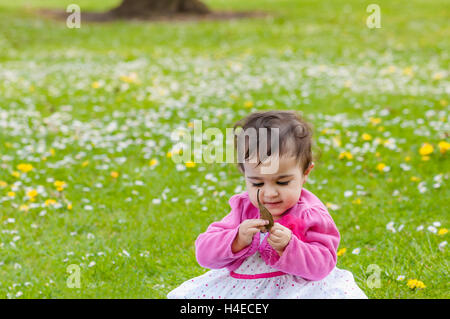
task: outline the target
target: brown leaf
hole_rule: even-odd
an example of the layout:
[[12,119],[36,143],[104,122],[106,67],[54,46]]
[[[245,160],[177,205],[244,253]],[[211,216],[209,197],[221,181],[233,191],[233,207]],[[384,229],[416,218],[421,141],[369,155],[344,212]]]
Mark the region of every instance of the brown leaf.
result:
[[263,219],[268,220],[269,222],[269,224],[265,225],[266,230],[270,231],[270,230],[274,224],[273,216],[271,214],[267,208],[262,204],[261,203],[259,199],[259,192],[260,190],[258,188],[257,197],[260,214],[260,218]]

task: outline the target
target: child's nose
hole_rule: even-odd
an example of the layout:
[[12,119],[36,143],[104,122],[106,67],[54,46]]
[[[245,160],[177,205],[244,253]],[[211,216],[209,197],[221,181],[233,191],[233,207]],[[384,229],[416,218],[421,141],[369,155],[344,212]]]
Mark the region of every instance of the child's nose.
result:
[[271,186],[267,186],[262,190],[262,194],[260,196],[263,198],[272,198],[278,196],[278,192],[277,191],[274,187]]

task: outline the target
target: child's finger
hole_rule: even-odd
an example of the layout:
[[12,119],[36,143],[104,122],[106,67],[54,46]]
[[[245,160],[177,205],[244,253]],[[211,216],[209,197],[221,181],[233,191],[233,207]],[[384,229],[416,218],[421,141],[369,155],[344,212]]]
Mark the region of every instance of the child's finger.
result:
[[280,238],[282,236],[279,232],[270,230],[270,237],[276,238]]
[[258,229],[262,232],[264,233],[268,231],[265,226],[259,226]]
[[278,237],[283,236],[283,231],[281,229],[277,229],[273,231],[272,234]]
[[276,231],[282,229],[280,228],[278,223],[274,223],[274,224],[270,231],[272,232],[270,233],[274,233]]
[[274,235],[270,234],[268,238],[268,240],[270,240],[272,242],[277,243],[281,242],[281,238],[278,237]]
[[261,223],[261,225],[263,225],[264,226],[269,224],[269,221],[264,219],[260,219]]
[[248,220],[249,226],[263,226],[268,224],[269,222],[269,221],[262,219],[251,219],[253,220]]
[[[264,224],[261,220],[257,219],[251,219],[244,221],[241,225],[243,231],[247,232],[251,229],[257,228],[264,225]],[[259,229],[258,230],[259,232]]]
[[251,227],[253,228],[249,228],[249,231],[253,234],[257,233],[261,231],[261,228],[259,227]]
[[280,243],[278,241],[274,241],[269,238],[268,238],[267,242],[273,247],[274,246],[278,246]]

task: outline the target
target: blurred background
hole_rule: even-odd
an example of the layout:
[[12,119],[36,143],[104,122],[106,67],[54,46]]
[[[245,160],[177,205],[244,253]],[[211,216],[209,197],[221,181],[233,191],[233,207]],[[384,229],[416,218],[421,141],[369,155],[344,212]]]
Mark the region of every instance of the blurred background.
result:
[[[448,298],[448,229],[449,69],[449,7],[447,1],[376,1],[379,11],[368,10],[369,1],[225,0],[181,1],[118,1],[0,0],[0,298],[161,298],[184,281],[205,272],[195,261],[194,240],[212,222],[222,218],[231,210],[227,202],[232,195],[246,190],[244,180],[233,163],[173,162],[172,155],[180,150],[180,130],[194,131],[194,120],[202,120],[203,130],[212,126],[224,131],[250,112],[275,109],[299,110],[314,127],[316,165],[306,186],[326,204],[341,233],[338,267],[352,271],[358,284],[370,298]],[[380,288],[373,287],[374,278],[379,279]],[[79,22],[73,15],[80,8]]]

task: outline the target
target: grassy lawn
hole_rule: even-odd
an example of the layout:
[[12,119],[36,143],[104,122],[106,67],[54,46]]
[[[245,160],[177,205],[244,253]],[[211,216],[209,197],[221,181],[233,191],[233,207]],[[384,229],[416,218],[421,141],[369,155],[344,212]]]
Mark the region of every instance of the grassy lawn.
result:
[[[449,13],[444,1],[379,1],[382,29],[369,29],[366,25],[368,1],[214,0],[204,1],[215,10],[267,11],[269,17],[228,21],[178,22],[144,22],[82,23],[80,29],[68,29],[64,21],[53,21],[37,16],[32,9],[40,7],[65,9],[73,0],[0,1],[0,298],[161,298],[184,281],[207,271],[195,261],[194,240],[211,223],[229,213],[228,198],[244,190],[245,182],[233,164],[219,163],[175,164],[170,155],[178,148],[177,133],[182,128],[193,132],[193,120],[202,120],[203,128],[216,127],[223,131],[250,112],[273,109],[298,109],[315,127],[316,166],[306,187],[318,196],[327,206],[341,233],[339,268],[350,270],[368,298],[449,298],[448,211],[449,141]],[[102,11],[117,4],[119,0],[77,1],[82,10]],[[73,264],[80,266],[80,288],[68,288],[68,267]],[[369,266],[379,269],[380,289],[369,285],[375,273]],[[426,288],[410,288],[407,283],[412,278],[423,282]]]

